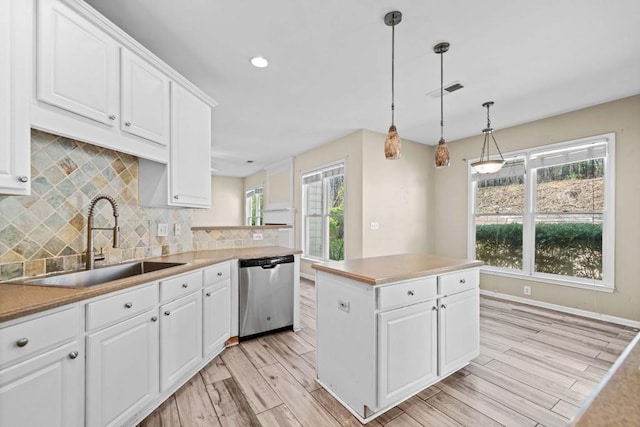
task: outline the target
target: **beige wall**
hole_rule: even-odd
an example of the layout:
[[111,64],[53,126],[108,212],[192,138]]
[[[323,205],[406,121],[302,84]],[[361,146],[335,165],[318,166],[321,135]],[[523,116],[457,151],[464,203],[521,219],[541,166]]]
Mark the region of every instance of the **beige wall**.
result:
[[219,176],[211,176],[211,192],[212,206],[208,209],[196,209],[193,213],[193,226],[227,226],[244,225],[244,178],[240,178]]
[[291,176],[290,168],[287,170],[281,171],[270,174],[268,178],[269,183],[267,191],[268,195],[268,199],[266,201],[266,206],[269,206],[275,203],[285,203],[289,202],[291,190],[290,186]]
[[264,188],[266,181],[266,175],[265,171],[259,171],[259,172],[244,178],[243,198],[244,196],[244,190],[249,189],[254,187],[263,186]]
[[[387,160],[384,156],[384,147],[385,135],[368,131],[363,131],[363,150],[362,237],[362,257],[368,257],[404,253],[427,253],[433,251],[433,245],[431,221],[432,214],[431,191],[434,171],[432,147],[405,140],[402,141],[402,157],[398,160]],[[371,230],[370,222],[377,222],[379,226],[378,230]]]
[[[523,297],[523,285],[532,286],[532,299],[550,303],[640,321],[640,263],[638,259],[640,236],[640,177],[639,169],[640,157],[640,96],[635,96],[494,132],[503,153],[542,145],[611,132],[616,133],[616,211],[615,282],[616,290],[613,294],[483,274],[480,281],[482,289]],[[468,197],[466,158],[478,158],[483,138],[479,135],[450,143],[451,166],[443,170],[436,170],[434,178],[434,237],[436,253],[447,256],[466,257]],[[494,124],[499,126],[499,117],[495,117]]]

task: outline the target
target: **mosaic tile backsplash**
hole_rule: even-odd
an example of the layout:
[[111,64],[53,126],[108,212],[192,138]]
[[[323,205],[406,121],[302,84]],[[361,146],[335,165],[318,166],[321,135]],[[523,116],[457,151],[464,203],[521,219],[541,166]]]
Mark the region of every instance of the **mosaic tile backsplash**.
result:
[[[254,230],[244,229],[208,230],[198,230],[193,232],[193,244],[195,250],[222,249],[263,246],[279,246],[279,233],[277,229],[264,229]],[[263,240],[254,240],[253,235],[257,233],[262,234]]]
[[[120,239],[117,249],[112,248],[111,232],[94,231],[94,246],[98,252],[103,251],[106,261],[98,262],[96,266],[152,256],[182,252],[193,249],[191,227],[191,209],[170,209],[141,207],[138,202],[138,163],[135,157],[32,129],[31,173],[32,177],[32,193],[28,196],[0,196],[0,281],[58,271],[76,270],[83,267],[83,253],[86,247],[86,228],[89,203],[98,194],[107,194],[115,197],[119,210]],[[94,227],[111,227],[113,223],[111,205],[105,201],[99,201],[95,210]],[[178,236],[157,237],[157,223],[168,223],[171,231],[177,222],[185,232]]]

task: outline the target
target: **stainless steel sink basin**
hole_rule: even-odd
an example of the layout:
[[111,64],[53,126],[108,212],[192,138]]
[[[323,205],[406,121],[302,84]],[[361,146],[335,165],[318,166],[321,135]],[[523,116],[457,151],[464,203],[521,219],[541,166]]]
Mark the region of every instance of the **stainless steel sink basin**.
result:
[[177,266],[184,265],[183,263],[140,261],[107,266],[89,270],[58,274],[41,278],[21,280],[12,283],[30,285],[63,287],[80,288],[93,286],[120,279],[141,275],[147,273]]

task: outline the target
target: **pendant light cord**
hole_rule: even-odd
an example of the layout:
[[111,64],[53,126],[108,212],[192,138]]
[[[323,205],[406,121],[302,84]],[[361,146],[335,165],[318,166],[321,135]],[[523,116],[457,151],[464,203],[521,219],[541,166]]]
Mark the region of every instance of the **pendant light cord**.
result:
[[394,13],[393,18],[392,31],[392,62],[391,66],[392,84],[391,83],[392,97],[391,109],[392,113],[392,127],[394,124],[394,113],[395,109],[394,100],[394,84],[395,78],[394,73],[395,43],[395,21],[396,17]]
[[441,139],[443,139],[443,125],[444,127],[443,118],[443,53],[440,53],[441,61],[441,89],[440,93],[441,97],[440,101],[441,107],[441,118],[440,122],[441,130]]

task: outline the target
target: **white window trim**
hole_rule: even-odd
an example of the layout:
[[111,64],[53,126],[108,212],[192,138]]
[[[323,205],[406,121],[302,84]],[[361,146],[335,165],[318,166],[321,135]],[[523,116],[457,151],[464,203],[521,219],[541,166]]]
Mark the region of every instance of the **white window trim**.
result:
[[[246,203],[247,197],[247,193],[251,191],[254,191],[260,189],[262,190],[263,198],[264,196],[264,186],[263,184],[259,184],[254,186],[246,188],[245,189],[244,191],[245,195],[244,200],[245,204],[244,208],[245,216],[244,220],[245,224],[245,226],[249,226],[251,225],[247,223],[247,221],[249,217],[247,214],[247,201]],[[265,210],[260,211],[263,213],[264,211]]]
[[[506,269],[490,266],[482,266],[480,271],[484,274],[515,278],[551,284],[599,291],[611,293],[615,291],[615,176],[615,132],[598,135],[561,142],[503,154],[506,160],[511,157],[525,156],[526,171],[524,180],[525,192],[525,210],[523,214],[523,270]],[[578,145],[604,139],[608,141],[605,168],[605,195],[603,211],[603,246],[603,280],[597,284],[592,280],[537,272],[533,271],[534,251],[535,242],[533,233],[535,217],[533,210],[535,199],[535,187],[531,182],[534,174],[530,173],[529,160],[532,155],[541,152],[565,147],[569,145]],[[472,181],[472,171],[471,164],[479,159],[467,159],[468,205],[467,257],[475,260],[475,216],[476,196],[475,185]]]
[[348,227],[346,219],[348,209],[347,204],[348,199],[347,194],[348,171],[346,158],[322,165],[305,171],[301,171],[300,175],[301,203],[300,213],[301,217],[300,247],[302,250],[301,259],[305,261],[317,263],[324,263],[332,261],[328,259],[328,248],[325,248],[326,255],[326,259],[317,258],[307,255],[305,251],[306,247],[305,242],[305,207],[306,198],[305,197],[303,177],[323,170],[338,166],[342,163],[345,186],[344,189],[344,209],[343,213],[344,219],[344,227],[343,250],[346,260],[347,246],[347,227]]

